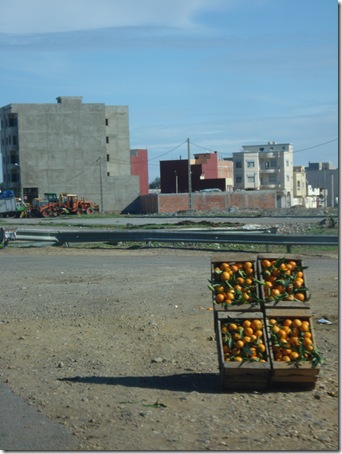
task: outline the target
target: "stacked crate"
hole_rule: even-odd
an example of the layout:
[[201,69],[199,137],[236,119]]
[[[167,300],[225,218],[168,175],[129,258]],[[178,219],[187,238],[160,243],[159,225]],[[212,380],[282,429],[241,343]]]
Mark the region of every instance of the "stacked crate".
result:
[[[307,388],[314,387],[318,375],[321,358],[316,346],[313,329],[313,321],[309,303],[310,293],[306,286],[305,271],[302,258],[270,255],[260,255],[255,258],[245,257],[238,261],[227,261],[215,259],[211,260],[211,279],[209,288],[212,292],[215,330],[218,352],[222,388],[232,390],[254,389],[259,390],[278,385],[299,386]],[[259,338],[249,336],[248,324],[262,320],[262,327]],[[238,326],[238,330],[232,329]]]

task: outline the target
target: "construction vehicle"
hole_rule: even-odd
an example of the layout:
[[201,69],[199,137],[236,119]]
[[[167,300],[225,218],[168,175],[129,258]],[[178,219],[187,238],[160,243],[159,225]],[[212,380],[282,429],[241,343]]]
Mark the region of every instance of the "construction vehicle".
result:
[[91,201],[80,198],[75,194],[61,193],[58,197],[56,193],[44,193],[44,198],[37,198],[33,199],[29,212],[31,217],[54,217],[65,214],[75,214],[80,215],[85,214],[89,215],[94,213],[95,207]]
[[14,192],[11,190],[6,190],[1,192],[0,193],[0,217],[23,217],[26,213],[27,207],[25,203],[21,199],[14,196]]

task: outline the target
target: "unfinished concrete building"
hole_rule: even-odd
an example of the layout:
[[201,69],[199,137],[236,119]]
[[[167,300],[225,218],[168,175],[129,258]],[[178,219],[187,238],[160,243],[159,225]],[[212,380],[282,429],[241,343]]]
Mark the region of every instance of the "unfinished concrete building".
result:
[[56,104],[10,104],[0,109],[2,169],[5,189],[12,189],[17,197],[22,197],[29,202],[35,197],[43,197],[45,192],[63,192],[74,193],[91,200],[99,205],[101,211],[112,212],[134,212],[139,199],[139,176],[132,176],[130,153],[128,106],[107,106],[102,103],[82,103],[82,96],[59,96]]

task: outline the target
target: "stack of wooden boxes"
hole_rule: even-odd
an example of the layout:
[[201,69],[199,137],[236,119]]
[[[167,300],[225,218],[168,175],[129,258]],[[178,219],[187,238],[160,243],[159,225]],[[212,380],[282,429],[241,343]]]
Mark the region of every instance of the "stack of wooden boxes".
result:
[[[212,292],[215,333],[217,342],[221,384],[225,390],[264,390],[274,386],[280,386],[314,388],[319,371],[320,356],[317,350],[313,329],[313,320],[309,302],[309,291],[306,286],[305,269],[302,258],[297,256],[279,256],[268,254],[255,257],[243,257],[236,261],[230,260],[212,259],[210,287]],[[256,333],[247,328],[254,323],[258,329],[258,320],[262,321],[262,328]]]

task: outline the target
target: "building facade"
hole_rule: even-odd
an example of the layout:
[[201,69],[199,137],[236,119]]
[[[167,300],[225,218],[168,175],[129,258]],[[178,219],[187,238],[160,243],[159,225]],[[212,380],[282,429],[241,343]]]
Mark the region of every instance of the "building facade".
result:
[[164,161],[160,161],[161,193],[189,193],[189,183],[191,177],[191,192],[195,192],[207,189],[218,189],[222,191],[226,191],[231,192],[233,187],[233,164],[232,160],[219,160],[216,152],[212,153],[206,153],[194,154],[194,159],[190,159],[190,170],[189,167],[189,161],[186,159]]
[[243,146],[243,151],[233,153],[234,173],[234,190],[274,190],[277,195],[277,207],[282,208],[291,207],[293,199],[293,148],[292,144],[278,144],[275,142],[269,142],[264,145],[257,145]]
[[130,151],[131,159],[131,171],[132,175],[138,176],[140,181],[139,188],[140,195],[144,195],[149,194],[148,170],[148,149],[133,149]]
[[73,193],[99,204],[101,211],[123,212],[127,210],[132,211],[132,207],[138,202],[139,192],[139,176],[132,176],[130,156],[128,106],[107,106],[102,103],[82,103],[82,96],[59,96],[56,104],[10,104],[0,109],[1,138],[1,148],[4,186],[14,191],[15,195],[29,202],[35,197],[43,197],[45,192],[62,192]]
[[321,205],[324,207],[334,207],[338,206],[339,190],[339,176],[338,169],[335,168],[332,163],[328,162],[318,162],[314,163],[310,163],[307,167],[305,167],[307,183],[314,188],[319,188],[320,190]]

